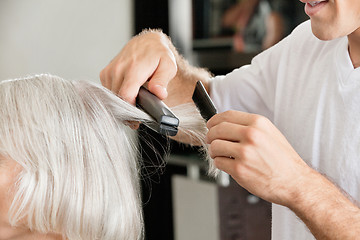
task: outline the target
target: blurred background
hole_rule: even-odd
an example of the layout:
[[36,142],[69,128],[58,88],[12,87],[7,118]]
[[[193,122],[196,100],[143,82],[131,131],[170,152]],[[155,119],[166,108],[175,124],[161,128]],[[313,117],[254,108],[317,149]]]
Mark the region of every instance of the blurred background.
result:
[[0,80],[18,77],[30,74],[46,72],[70,79],[89,79],[93,81],[98,81],[99,72],[115,55],[130,38],[134,32],[133,7],[133,0],[93,0],[89,1],[85,0],[0,0]]
[[[306,19],[303,9],[303,4],[296,0],[105,0],[0,0],[0,80],[15,78],[38,73],[50,73],[69,79],[84,79],[100,83],[99,73],[121,49],[131,37],[146,28],[160,28],[171,37],[178,50],[194,65],[207,68],[215,74],[225,74],[236,68],[249,63],[256,54],[276,43],[291,32],[294,27]],[[271,239],[271,205],[244,190],[225,174],[218,182],[206,176],[206,164],[199,155],[198,149],[171,142],[141,126],[139,139],[143,149],[142,154],[145,166],[142,170],[142,182],[146,235],[146,239],[169,240],[256,240]],[[170,155],[164,155],[168,147],[172,149]],[[148,147],[149,141],[155,146],[156,150]]]

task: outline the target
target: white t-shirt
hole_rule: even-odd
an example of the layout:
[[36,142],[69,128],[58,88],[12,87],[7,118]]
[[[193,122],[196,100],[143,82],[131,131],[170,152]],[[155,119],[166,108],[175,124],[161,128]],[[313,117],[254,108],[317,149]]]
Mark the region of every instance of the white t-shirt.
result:
[[[312,34],[310,22],[308,21],[299,26],[286,38],[278,44],[255,57],[250,65],[242,67],[224,76],[215,77],[211,83],[211,96],[220,113],[230,109],[260,114],[269,118],[287,138],[290,143],[303,159],[316,170],[325,174],[354,198],[360,201],[360,68],[354,69],[348,51],[348,39],[345,37],[330,41],[321,41]],[[272,227],[272,240],[295,240],[314,239],[307,227],[287,208],[273,204]]]

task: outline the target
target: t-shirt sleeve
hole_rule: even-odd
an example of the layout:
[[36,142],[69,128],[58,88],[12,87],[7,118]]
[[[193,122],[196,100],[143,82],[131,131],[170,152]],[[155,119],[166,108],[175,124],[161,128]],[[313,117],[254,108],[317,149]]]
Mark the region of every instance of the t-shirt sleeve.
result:
[[277,85],[278,74],[280,74],[279,69],[287,66],[281,66],[281,58],[284,51],[286,52],[288,47],[289,37],[287,37],[273,47],[265,51],[254,57],[250,65],[243,66],[233,71],[225,76],[218,76],[210,80],[210,95],[219,112],[223,112],[229,110],[235,110],[259,114],[267,117],[272,120],[273,116],[273,112],[275,101],[275,96]]

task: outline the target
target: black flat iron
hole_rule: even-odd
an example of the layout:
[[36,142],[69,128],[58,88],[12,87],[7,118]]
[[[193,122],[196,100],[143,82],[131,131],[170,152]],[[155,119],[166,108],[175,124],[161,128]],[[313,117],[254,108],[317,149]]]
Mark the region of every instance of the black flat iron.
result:
[[166,104],[162,101],[156,96],[143,87],[140,87],[139,93],[137,97],[136,102],[137,107],[141,109],[151,116],[154,120],[154,122],[144,124],[151,129],[160,134],[167,136],[174,136],[178,133],[179,120]]
[[[140,87],[139,93],[137,97],[136,102],[137,107],[141,109],[151,116],[154,120],[154,122],[149,123],[145,124],[151,129],[160,134],[167,136],[174,136],[178,133],[179,120],[166,104],[162,101],[156,96],[143,87]],[[217,113],[217,111],[213,103],[205,89],[201,81],[197,81],[195,89],[192,98],[202,117],[207,121],[213,116]]]

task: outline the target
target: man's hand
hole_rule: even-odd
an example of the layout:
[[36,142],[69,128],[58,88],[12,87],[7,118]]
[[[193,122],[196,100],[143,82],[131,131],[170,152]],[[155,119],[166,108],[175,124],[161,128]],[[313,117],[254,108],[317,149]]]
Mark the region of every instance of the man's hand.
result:
[[284,205],[288,205],[296,194],[297,184],[309,175],[313,170],[307,166],[276,127],[266,118],[258,115],[235,111],[229,111],[224,113],[215,115],[207,124],[209,131],[207,137],[207,141],[210,145],[210,154],[214,161],[216,167],[228,173],[242,186],[252,193],[268,201]]
[[111,63],[102,70],[100,74],[101,81],[104,86],[130,103],[135,105],[135,100],[138,93],[139,89],[145,82],[149,80],[148,85],[149,90],[161,99],[165,99],[168,94],[166,88],[170,80],[174,78],[177,72],[177,65],[174,50],[176,51],[172,44],[166,35],[159,31],[146,31],[132,38],[129,42],[111,62]]
[[[205,70],[191,66],[178,52],[167,36],[161,32],[156,30],[147,30],[132,38],[129,42],[113,60],[100,72],[100,78],[103,86],[109,89],[123,99],[128,102],[135,105],[137,95],[141,86],[146,83],[148,90],[164,101],[167,105],[171,107],[190,102],[197,81],[201,80],[207,90],[209,88],[208,81],[211,75]],[[132,122],[128,125],[134,129],[138,129],[139,123]],[[176,140],[187,142],[189,141],[180,137]]]
[[308,166],[299,156],[280,132],[269,120],[262,116],[235,111],[230,111],[214,116],[208,123],[209,132],[206,139],[210,145],[210,153],[218,168],[228,173],[242,186],[254,194],[268,201],[286,206],[292,210],[306,224],[317,239],[359,239],[360,233],[360,209],[354,204],[333,184],[326,178]]

